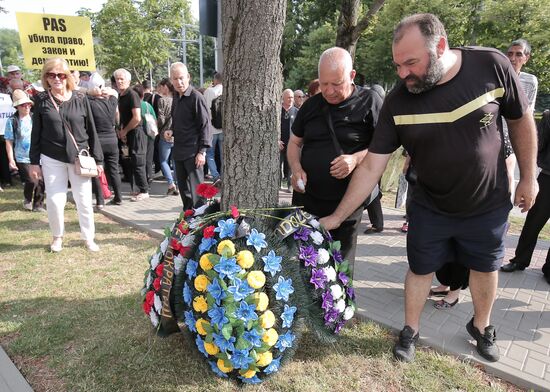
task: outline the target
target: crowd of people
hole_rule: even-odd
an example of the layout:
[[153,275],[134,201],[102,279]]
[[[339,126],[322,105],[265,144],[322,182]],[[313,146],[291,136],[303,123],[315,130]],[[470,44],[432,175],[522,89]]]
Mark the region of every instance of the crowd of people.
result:
[[[533,117],[537,86],[536,76],[521,71],[532,53],[528,42],[522,39],[512,42],[505,56],[495,49],[474,47],[450,48],[443,24],[433,14],[416,14],[402,20],[393,32],[392,53],[400,81],[387,96],[380,85],[366,87],[353,83],[357,75],[350,54],[342,48],[329,48],[319,58],[318,77],[309,84],[307,91],[287,89],[282,92],[279,137],[281,188],[292,194],[292,203],[321,218],[322,225],[342,244],[341,253],[353,266],[358,230],[366,207],[371,225],[364,233],[371,235],[382,232],[384,226],[378,186],[392,153],[403,145],[407,156],[404,171],[410,184],[403,232],[407,234],[408,271],[405,280],[405,325],[393,350],[396,359],[413,361],[420,328],[420,316],[427,297],[442,297],[434,305],[439,309],[450,309],[458,303],[460,290],[470,287],[475,313],[465,328],[476,341],[479,354],[490,362],[499,360],[495,327],[489,322],[498,284],[498,270],[509,272],[524,270],[530,262],[539,232],[550,217],[550,111],[544,113],[538,132]],[[212,85],[203,91],[193,88],[186,64],[171,63],[169,76],[159,82],[154,92],[149,81],[133,85],[131,72],[123,68],[114,71],[109,88],[97,72],[71,70],[65,60],[58,58],[46,61],[42,70],[42,92],[23,80],[19,67],[8,66],[9,79],[2,80],[1,104],[6,95],[15,111],[6,123],[2,144],[1,179],[6,184],[17,171],[24,185],[23,209],[44,212],[44,198],[52,235],[51,250],[57,253],[63,249],[64,213],[69,182],[77,208],[82,238],[90,251],[100,250],[94,240],[93,193],[99,210],[106,203],[100,178],[83,177],[75,173],[76,159],[83,150],[95,159],[99,176],[103,173],[113,193],[111,204],[122,205],[121,172],[132,186],[131,202],[147,201],[151,182],[159,170],[167,183],[167,196],[180,196],[184,210],[201,205],[196,189],[208,173],[215,185],[222,185],[223,109],[223,76],[215,73]],[[504,243],[512,203],[528,214],[514,258],[503,267]],[[550,250],[542,273],[550,284]],[[516,161],[520,175],[517,187],[514,178]],[[434,272],[441,284],[431,288]],[[536,181],[536,161],[541,169]]]

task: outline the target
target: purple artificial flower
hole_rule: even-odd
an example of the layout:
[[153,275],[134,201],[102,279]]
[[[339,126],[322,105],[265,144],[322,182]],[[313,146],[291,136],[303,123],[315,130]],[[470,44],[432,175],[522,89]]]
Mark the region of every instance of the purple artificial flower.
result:
[[346,289],[346,293],[349,298],[353,300],[355,299],[355,295],[353,287],[347,287]]
[[311,230],[304,226],[302,227],[294,233],[294,238],[295,240],[308,241]]
[[333,307],[333,305],[334,301],[331,293],[330,290],[328,290],[322,294],[322,305],[321,307],[326,311],[327,311]]
[[307,266],[316,266],[317,260],[317,252],[313,246],[314,245],[310,245],[305,247],[301,246],[300,245],[299,259],[304,261],[304,265]]
[[334,331],[335,334],[339,333],[345,324],[345,321],[339,321],[338,323],[337,321]]
[[321,267],[320,269],[313,268],[312,271],[312,275],[310,279],[310,283],[314,284],[315,288],[318,289],[324,289],[327,279],[324,271]]
[[338,319],[339,313],[335,308],[332,308],[327,311],[326,312],[324,316],[325,324],[326,325],[328,325],[334,322]]
[[325,230],[323,233],[325,235],[329,242],[333,242],[333,238],[330,232],[330,231]]
[[349,282],[349,278],[345,273],[341,272],[338,275],[339,278],[341,282],[345,285],[347,285]]
[[334,259],[337,263],[341,263],[343,262],[343,258],[341,252],[339,250],[333,249],[332,251],[332,255]]

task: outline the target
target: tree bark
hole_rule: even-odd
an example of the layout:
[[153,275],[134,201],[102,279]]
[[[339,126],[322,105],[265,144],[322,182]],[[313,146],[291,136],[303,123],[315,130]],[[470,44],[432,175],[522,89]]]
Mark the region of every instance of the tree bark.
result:
[[222,2],[222,12],[224,72],[223,122],[224,128],[222,209],[228,209],[230,205],[236,205],[240,208],[260,208],[271,207],[277,205],[280,172],[278,144],[280,128],[281,93],[283,84],[282,75],[282,65],[279,57],[286,14],[286,0],[268,0],[251,2],[247,0],[227,0]]
[[374,0],[366,14],[359,21],[359,15],[361,3],[361,0],[342,0],[342,3],[339,17],[336,41],[336,46],[346,49],[351,55],[354,60],[355,56],[355,53],[357,42],[362,32],[366,30],[372,21],[374,16],[384,4],[385,0]]

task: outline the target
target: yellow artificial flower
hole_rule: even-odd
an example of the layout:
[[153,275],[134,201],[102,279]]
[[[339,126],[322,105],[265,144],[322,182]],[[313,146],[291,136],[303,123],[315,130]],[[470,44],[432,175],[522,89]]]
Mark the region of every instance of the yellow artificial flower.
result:
[[228,248],[229,252],[230,253],[226,255],[226,257],[230,257],[234,255],[235,253],[235,246],[232,241],[228,240],[222,240],[218,245],[217,250],[218,254],[223,255],[224,248]]
[[211,355],[215,355],[219,352],[219,348],[213,343],[210,343],[204,342],[204,347],[206,352]]
[[268,351],[257,355],[259,356],[258,357],[258,359],[256,363],[257,366],[259,366],[263,367],[268,365],[272,362],[273,358],[272,352]]
[[240,370],[239,373],[245,378],[253,378],[256,373],[256,371],[252,369],[247,369],[249,370]]
[[233,367],[232,366],[226,367],[223,359],[218,359],[217,364],[218,368],[224,373],[228,373],[232,371],[233,369]]
[[207,276],[203,274],[199,275],[195,278],[194,283],[195,289],[201,292],[205,292],[207,289],[207,287],[210,283]]
[[269,304],[269,299],[266,293],[264,292],[253,293],[253,299],[256,305],[256,310],[262,312],[266,310]]
[[213,267],[212,263],[210,262],[209,257],[213,254],[209,253],[205,253],[207,254],[202,255],[199,261],[200,267],[205,271],[211,270]]
[[262,340],[270,346],[274,346],[277,341],[279,336],[276,330],[272,328],[269,328],[265,333],[262,338]]
[[207,333],[204,327],[204,324],[209,324],[207,323],[209,322],[202,318],[199,318],[196,322],[195,326],[197,330],[200,335],[205,336],[207,335]]
[[247,250],[244,250],[237,253],[237,261],[240,266],[244,269],[250,268],[253,264],[254,262],[254,258],[253,253]]
[[260,324],[263,328],[267,329],[272,328],[275,323],[275,316],[271,310],[266,310],[260,317]]
[[250,272],[249,272],[247,277],[247,281],[250,286],[255,289],[258,289],[264,286],[266,279],[265,274],[261,271],[252,271]]
[[195,297],[193,301],[193,306],[194,310],[198,312],[205,313],[208,309],[208,305],[204,296],[200,295],[200,296]]

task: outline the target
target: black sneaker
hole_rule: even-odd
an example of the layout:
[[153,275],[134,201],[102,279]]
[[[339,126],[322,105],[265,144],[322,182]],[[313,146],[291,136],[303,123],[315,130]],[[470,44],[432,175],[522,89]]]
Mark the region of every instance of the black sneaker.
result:
[[466,326],[468,333],[476,340],[477,344],[477,351],[482,357],[491,362],[495,362],[499,360],[499,350],[496,344],[496,334],[494,326],[490,325],[485,328],[483,336],[480,332],[473,324],[474,319],[473,317]]
[[396,359],[405,362],[410,362],[414,360],[415,356],[415,344],[418,340],[419,334],[414,335],[413,329],[409,326],[405,326],[399,334],[399,338],[393,348],[393,353]]

